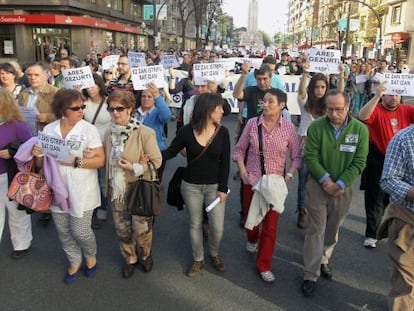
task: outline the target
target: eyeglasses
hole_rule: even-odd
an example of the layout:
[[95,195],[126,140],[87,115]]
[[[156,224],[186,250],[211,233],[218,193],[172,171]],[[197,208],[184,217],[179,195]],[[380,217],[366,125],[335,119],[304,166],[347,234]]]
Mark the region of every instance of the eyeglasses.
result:
[[80,105],[82,106],[70,107],[66,108],[72,111],[78,111],[82,109],[83,111],[86,107],[86,105]]
[[327,112],[331,113],[335,112],[340,113],[344,112],[346,107],[336,108],[331,107],[327,107],[326,110]]
[[114,74],[112,72],[108,71],[104,71],[104,74]]
[[119,112],[123,112],[126,108],[127,107],[119,106],[117,107],[109,107],[108,106],[107,111],[113,113],[115,111]]

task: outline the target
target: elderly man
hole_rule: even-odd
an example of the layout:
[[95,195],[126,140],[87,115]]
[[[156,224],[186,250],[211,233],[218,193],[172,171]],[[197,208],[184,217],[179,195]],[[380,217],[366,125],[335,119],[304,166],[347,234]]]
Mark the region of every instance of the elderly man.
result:
[[414,156],[413,152],[414,148],[414,126],[410,126],[396,134],[389,144],[387,149],[382,176],[380,182],[382,189],[390,195],[390,204],[387,208],[387,214],[378,232],[378,237],[383,238],[388,237],[388,254],[390,258],[391,268],[391,288],[388,295],[389,309],[393,311],[408,310],[414,310]]
[[366,225],[364,246],[371,249],[376,247],[376,234],[385,209],[389,202],[388,197],[381,189],[379,183],[384,162],[385,153],[388,143],[391,139],[398,131],[407,127],[414,122],[414,106],[407,104],[401,104],[401,96],[393,95],[384,95],[386,92],[386,83],[383,83],[378,87],[376,95],[359,111],[359,119],[368,126],[370,136],[369,141],[369,150],[366,167],[362,175],[361,184],[361,189],[365,190],[364,196],[366,215]]
[[321,117],[312,122],[308,129],[304,155],[305,162],[311,175],[307,183],[307,195],[306,206],[308,213],[308,224],[306,228],[303,251],[304,275],[302,289],[304,296],[313,296],[316,284],[320,275],[326,279],[332,279],[332,271],[328,263],[338,239],[338,234],[340,225],[348,213],[350,208],[352,197],[352,185],[357,177],[361,174],[365,166],[368,149],[368,130],[366,126],[349,114],[349,98],[347,94],[336,89],[326,92],[326,116]]
[[[37,117],[37,125],[36,129],[31,129],[35,132],[32,134],[37,135],[37,130],[41,131],[45,125],[55,120],[56,119],[51,106],[54,96],[58,89],[55,87],[48,84],[47,81],[48,76],[47,73],[48,69],[42,63],[37,63],[29,66],[26,70],[26,74],[30,87],[23,90],[19,96],[18,101],[19,106],[23,106],[28,108],[32,108],[38,112]],[[50,214],[43,214],[40,218],[41,223],[46,226],[49,222],[51,218]]]

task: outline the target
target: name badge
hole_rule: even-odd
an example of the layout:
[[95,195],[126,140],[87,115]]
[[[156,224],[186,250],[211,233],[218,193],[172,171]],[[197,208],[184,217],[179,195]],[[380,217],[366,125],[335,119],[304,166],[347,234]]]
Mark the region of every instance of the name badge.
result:
[[347,134],[345,137],[345,143],[358,143],[359,135],[357,134]]
[[356,146],[352,145],[348,145],[342,144],[340,146],[340,151],[344,152],[348,152],[353,153],[356,151]]

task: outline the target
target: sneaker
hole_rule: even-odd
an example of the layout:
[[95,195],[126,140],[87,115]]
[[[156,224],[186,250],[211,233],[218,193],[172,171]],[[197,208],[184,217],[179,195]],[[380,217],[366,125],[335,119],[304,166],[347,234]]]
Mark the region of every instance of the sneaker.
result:
[[257,253],[258,250],[257,243],[252,243],[248,241],[246,245],[246,248],[247,252],[252,253],[252,254]]
[[376,246],[377,240],[372,238],[367,237],[364,241],[363,246],[367,248],[376,248]]
[[204,260],[200,260],[202,261],[194,261],[193,265],[189,268],[187,272],[187,276],[192,277],[196,276],[204,266]]
[[297,226],[298,228],[303,229],[306,227],[307,213],[306,209],[303,208],[298,211]]
[[261,277],[263,281],[267,283],[271,283],[275,281],[275,279],[274,274],[270,271],[263,271],[265,272],[260,272]]
[[225,267],[223,261],[217,256],[210,256],[210,257],[212,261],[212,265],[213,263],[214,268],[220,272],[224,272],[225,271]]

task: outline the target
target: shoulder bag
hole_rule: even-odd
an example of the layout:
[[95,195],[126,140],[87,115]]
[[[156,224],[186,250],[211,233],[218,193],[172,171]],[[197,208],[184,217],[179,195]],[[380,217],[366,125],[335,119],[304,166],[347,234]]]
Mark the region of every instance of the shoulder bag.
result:
[[35,173],[33,169],[35,159],[33,158],[26,167],[26,171],[17,173],[11,183],[7,194],[10,199],[28,208],[38,212],[47,211],[50,207],[53,197],[53,191],[48,185],[45,178],[42,173]]
[[[168,184],[167,197],[167,202],[169,205],[177,207],[179,211],[183,210],[184,202],[181,193],[181,185],[185,169],[186,168],[181,166],[177,168]],[[219,131],[221,126],[222,125],[218,125],[215,130],[212,136],[209,140],[207,145],[204,148],[201,153],[194,158],[187,166],[193,163],[202,157],[207,150],[210,145]]]
[[129,184],[125,197],[126,206],[127,210],[131,215],[135,215],[148,217],[157,216],[161,214],[162,207],[164,203],[164,196],[161,187],[157,171],[153,162],[149,159],[148,165],[151,175],[151,181],[145,180],[141,177],[136,181]]

